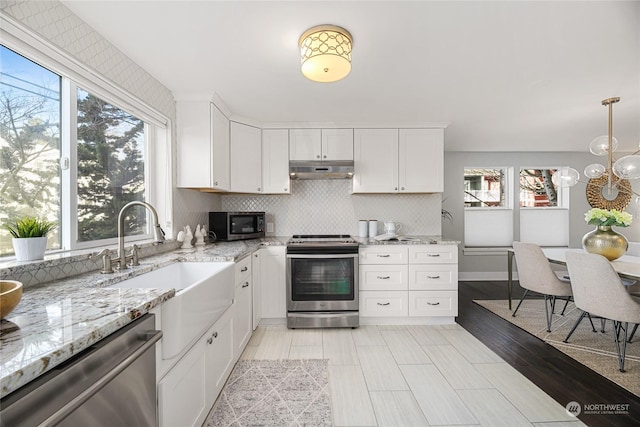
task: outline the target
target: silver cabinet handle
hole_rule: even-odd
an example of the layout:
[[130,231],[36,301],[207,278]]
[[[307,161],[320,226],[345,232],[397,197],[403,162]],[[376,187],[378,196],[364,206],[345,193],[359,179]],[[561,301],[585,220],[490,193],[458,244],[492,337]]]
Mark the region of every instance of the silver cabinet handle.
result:
[[427,305],[435,306],[440,305],[440,302],[433,303],[429,302],[427,302]]
[[316,158],[320,159],[322,157],[320,155],[316,155]]
[[390,257],[390,254],[378,254],[377,257],[383,258],[387,258]]
[[325,156],[324,154],[323,158],[327,158],[326,154]]
[[430,279],[438,279],[441,277],[438,275],[436,276],[426,276]]
[[217,330],[216,333],[215,331],[212,335],[213,338],[217,338],[218,334]]
[[397,192],[398,188],[399,187],[394,187],[394,191],[395,189]]
[[216,181],[214,181],[214,185],[216,185],[217,187],[218,183],[217,181]]
[[240,270],[242,271],[240,272],[244,272],[248,270],[248,267],[246,266]]
[[260,192],[261,190],[260,186],[259,188],[258,186],[257,191]]
[[210,337],[210,338],[207,339],[207,344],[212,344],[213,340],[214,339]]
[[385,302],[387,303],[377,303],[377,305],[382,306],[386,306],[390,305],[390,302]]
[[390,279],[390,276],[377,276],[377,279],[385,280]]
[[242,285],[242,288],[245,288],[249,286],[249,283],[248,282],[244,282],[246,283]]
[[287,191],[289,190],[286,188],[284,188],[285,193]]
[[405,187],[401,187],[401,190],[405,190]]
[[427,254],[428,257],[440,257],[440,254]]
[[254,257],[258,258],[258,254],[254,254]]

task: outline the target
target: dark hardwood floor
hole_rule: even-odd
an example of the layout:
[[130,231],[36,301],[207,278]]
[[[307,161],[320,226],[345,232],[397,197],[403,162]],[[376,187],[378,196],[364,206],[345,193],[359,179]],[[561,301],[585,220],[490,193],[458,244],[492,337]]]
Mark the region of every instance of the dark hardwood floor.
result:
[[[506,282],[459,282],[459,314],[457,322],[563,406],[570,402],[579,402],[584,410],[584,405],[598,404],[629,404],[629,409],[626,415],[617,414],[605,415],[581,414],[578,418],[587,425],[596,427],[605,426],[640,426],[640,398],[583,365],[541,340],[474,303],[473,299],[507,299]],[[523,290],[516,284],[514,288],[514,300],[516,305]],[[626,372],[633,376],[640,382],[640,372]],[[634,341],[633,345],[640,345],[640,341]]]

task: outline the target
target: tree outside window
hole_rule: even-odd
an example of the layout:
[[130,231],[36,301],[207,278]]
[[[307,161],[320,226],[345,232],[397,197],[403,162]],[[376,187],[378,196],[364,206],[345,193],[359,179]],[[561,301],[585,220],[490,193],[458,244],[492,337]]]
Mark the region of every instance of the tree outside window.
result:
[[557,169],[546,169],[542,168],[534,169],[526,169],[522,168],[520,172],[519,187],[520,185],[520,207],[554,207],[558,206],[558,193],[557,188],[552,182],[552,177]]

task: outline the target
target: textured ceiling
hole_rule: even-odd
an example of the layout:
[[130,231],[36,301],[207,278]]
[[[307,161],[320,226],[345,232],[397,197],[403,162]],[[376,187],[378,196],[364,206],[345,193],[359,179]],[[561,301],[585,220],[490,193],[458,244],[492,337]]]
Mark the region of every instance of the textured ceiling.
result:
[[[616,95],[623,99],[614,109],[615,131],[623,151],[636,151],[640,138],[640,1],[545,2],[539,1],[460,2],[411,1],[273,2],[221,1],[117,1],[86,0],[61,2],[171,90],[177,96],[212,96],[215,92],[233,113],[269,125],[299,123],[354,124],[399,126],[412,123],[447,122],[445,150],[451,151],[585,151],[592,138],[607,133],[607,111],[599,101]],[[346,27],[354,37],[351,74],[341,81],[327,84],[308,82],[299,71],[298,37],[311,26],[328,23]]]

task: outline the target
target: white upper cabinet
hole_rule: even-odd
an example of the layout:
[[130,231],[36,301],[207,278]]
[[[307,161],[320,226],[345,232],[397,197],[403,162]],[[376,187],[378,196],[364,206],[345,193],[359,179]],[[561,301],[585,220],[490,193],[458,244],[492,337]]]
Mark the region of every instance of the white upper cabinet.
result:
[[321,135],[322,137],[322,160],[353,160],[353,140],[354,138],[353,129],[322,129]]
[[444,155],[444,133],[443,129],[399,129],[399,191],[417,193],[435,193],[444,191],[443,181]]
[[434,193],[443,191],[444,145],[444,129],[355,129],[354,134],[354,164],[353,193]]
[[398,129],[354,129],[354,162],[353,193],[392,193],[398,191]]
[[262,180],[263,186],[263,193],[268,194],[290,194],[289,161],[289,131],[286,129],[266,129],[262,131],[262,170],[263,176]]
[[230,179],[230,191],[246,193],[262,193],[262,166],[261,129],[240,123],[235,122],[231,122],[230,129],[231,150],[230,151],[230,164],[231,168]]
[[353,160],[353,129],[291,129],[289,134],[290,140],[290,160],[300,161],[327,160]]
[[178,101],[177,106],[177,121],[178,187],[229,190],[230,176],[229,152],[230,148],[229,129],[229,120],[217,107],[208,101]]

